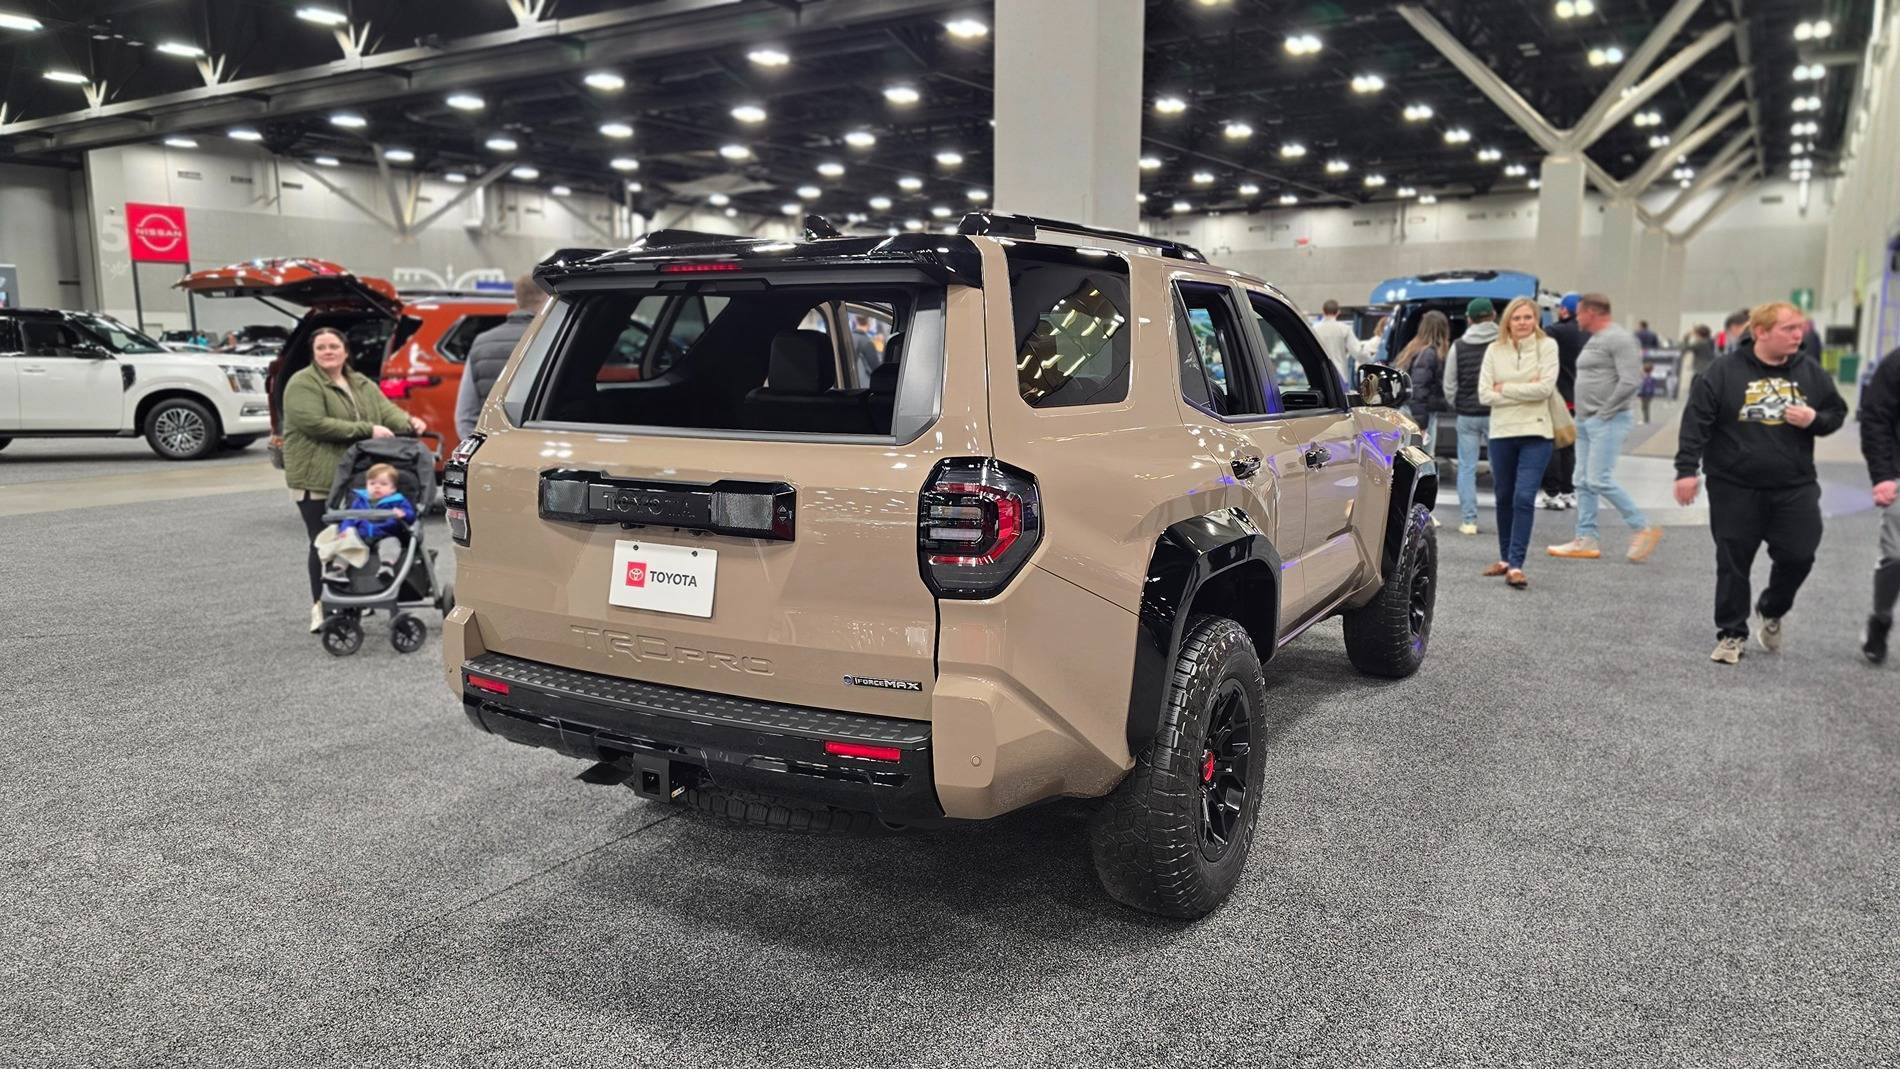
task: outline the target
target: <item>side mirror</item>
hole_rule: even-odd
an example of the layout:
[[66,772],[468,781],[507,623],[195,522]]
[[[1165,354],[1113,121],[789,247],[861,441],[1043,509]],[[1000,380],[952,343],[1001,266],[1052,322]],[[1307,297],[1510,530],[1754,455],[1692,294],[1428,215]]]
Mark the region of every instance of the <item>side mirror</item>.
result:
[[76,345],[66,347],[60,350],[60,355],[91,360],[109,360],[114,356],[110,351],[102,347],[94,345]]
[[1387,364],[1365,364],[1359,366],[1358,402],[1366,406],[1402,407],[1411,397],[1411,384],[1409,374]]

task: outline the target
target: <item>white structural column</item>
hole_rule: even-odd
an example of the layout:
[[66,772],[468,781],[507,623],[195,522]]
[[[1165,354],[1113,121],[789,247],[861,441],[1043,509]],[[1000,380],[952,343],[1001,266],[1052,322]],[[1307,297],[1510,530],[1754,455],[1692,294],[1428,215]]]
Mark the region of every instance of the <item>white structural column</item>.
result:
[[1661,265],[1660,280],[1655,292],[1654,313],[1651,317],[1652,326],[1667,339],[1679,339],[1690,324],[1682,323],[1682,283],[1686,262],[1687,247],[1685,243],[1670,236],[1663,230],[1665,247]]
[[1602,292],[1611,299],[1613,306],[1619,311],[1618,319],[1625,319],[1620,310],[1630,308],[1633,297],[1634,268],[1640,231],[1635,201],[1616,197],[1605,204],[1599,256],[1594,276],[1581,280],[1580,290]]
[[1543,284],[1563,292],[1576,289],[1576,277],[1583,266],[1580,262],[1582,223],[1585,201],[1586,172],[1581,155],[1549,155],[1541,163],[1533,268]]
[[1649,319],[1652,328],[1666,339],[1674,336],[1675,330],[1672,316],[1667,314],[1662,306],[1663,279],[1669,244],[1667,232],[1659,228],[1645,226],[1640,229],[1637,243],[1632,285],[1627,297],[1613,298],[1629,310],[1620,315],[1632,329],[1638,320]]
[[1143,0],[1003,0],[995,6],[995,61],[994,204],[999,211],[1052,217],[1128,231],[1137,229],[1144,28]]

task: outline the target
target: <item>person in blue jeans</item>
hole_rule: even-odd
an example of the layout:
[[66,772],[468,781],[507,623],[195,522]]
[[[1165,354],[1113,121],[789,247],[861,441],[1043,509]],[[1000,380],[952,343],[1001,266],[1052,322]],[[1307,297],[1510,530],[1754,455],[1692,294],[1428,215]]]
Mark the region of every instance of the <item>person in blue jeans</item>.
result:
[[1478,396],[1478,387],[1485,351],[1499,337],[1495,306],[1489,299],[1480,297],[1469,301],[1466,312],[1469,325],[1463,335],[1451,345],[1441,375],[1448,415],[1454,415],[1457,440],[1457,490],[1460,509],[1459,533],[1470,536],[1478,534],[1477,472],[1483,444],[1489,435],[1490,409]]
[[1578,508],[1576,530],[1572,541],[1547,548],[1550,557],[1591,560],[1601,557],[1598,523],[1600,502],[1607,500],[1620,514],[1633,533],[1626,555],[1631,562],[1641,563],[1653,553],[1662,536],[1662,528],[1652,525],[1629,493],[1615,481],[1615,467],[1635,420],[1634,407],[1647,377],[1643,370],[1642,348],[1636,335],[1612,321],[1609,297],[1593,293],[1581,297],[1576,322],[1590,335],[1578,359],[1575,390],[1577,431]]
[[1556,394],[1560,364],[1557,343],[1541,330],[1539,308],[1533,299],[1519,297],[1508,303],[1503,318],[1503,336],[1486,348],[1478,384],[1479,399],[1491,407],[1490,459],[1496,491],[1500,559],[1481,573],[1487,576],[1504,576],[1511,587],[1524,590],[1529,584],[1523,568],[1536,512],[1535,499],[1554,449],[1551,403]]

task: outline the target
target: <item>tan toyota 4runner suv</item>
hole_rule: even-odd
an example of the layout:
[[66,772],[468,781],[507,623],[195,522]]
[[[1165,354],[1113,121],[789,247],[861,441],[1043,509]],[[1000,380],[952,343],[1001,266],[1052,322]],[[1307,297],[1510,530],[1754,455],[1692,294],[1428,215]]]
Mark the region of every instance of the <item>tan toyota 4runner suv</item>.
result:
[[814,831],[985,819],[1056,797],[1099,799],[1088,836],[1107,893],[1138,909],[1191,918],[1217,907],[1238,880],[1253,834],[1271,718],[1261,666],[1314,622],[1341,615],[1350,663],[1372,676],[1407,676],[1426,654],[1434,602],[1436,470],[1397,408],[1410,388],[1401,372],[1374,365],[1350,395],[1295,307],[1271,286],[1162,240],[1019,216],[974,214],[951,236],[845,237],[815,216],[796,243],[660,230],[625,250],[559,252],[535,272],[553,298],[527,334],[445,472],[448,522],[458,547],[457,603],[444,630],[448,680],[481,730],[594,762],[580,777],[740,820]]

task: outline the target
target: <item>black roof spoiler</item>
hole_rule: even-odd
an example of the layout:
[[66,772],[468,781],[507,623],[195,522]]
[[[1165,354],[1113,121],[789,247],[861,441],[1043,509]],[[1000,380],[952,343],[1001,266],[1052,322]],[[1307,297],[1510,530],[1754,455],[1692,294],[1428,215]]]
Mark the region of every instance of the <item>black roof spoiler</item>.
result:
[[1167,257],[1204,263],[1208,260],[1199,250],[1189,245],[1155,237],[1033,216],[991,212],[971,212],[964,216],[958,227],[958,234],[969,236],[979,235],[1035,241],[1040,230],[1072,235],[1099,237],[1154,248]]

